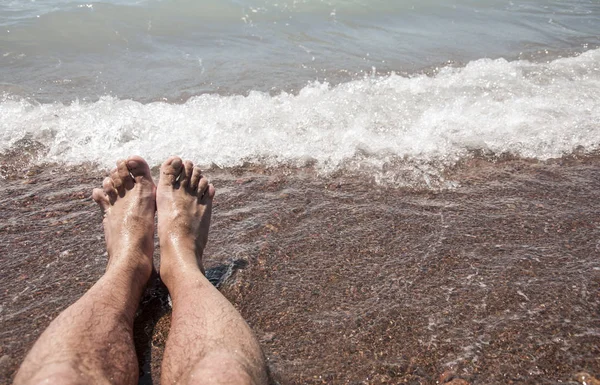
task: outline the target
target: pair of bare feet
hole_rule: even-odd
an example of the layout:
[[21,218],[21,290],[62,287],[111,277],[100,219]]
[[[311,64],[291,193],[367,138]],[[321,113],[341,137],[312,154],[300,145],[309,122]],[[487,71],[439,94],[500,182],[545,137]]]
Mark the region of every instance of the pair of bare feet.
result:
[[[207,242],[211,216],[212,201],[215,194],[215,189],[202,174],[200,169],[190,161],[183,162],[180,157],[171,157],[161,165],[158,185],[154,184],[148,164],[141,157],[133,156],[126,160],[120,160],[107,178],[104,179],[102,189],[94,189],[92,197],[104,211],[104,228],[109,260],[107,268],[134,268],[147,275],[151,274],[154,242],[154,215],[158,213],[158,233],[161,249],[190,251],[193,253],[163,253],[160,265],[160,275],[167,288],[179,276],[202,267],[202,254]],[[135,255],[120,252],[123,248],[139,250]],[[196,258],[181,259],[192,255]]]
[[158,212],[158,233],[161,250],[160,274],[171,295],[173,306],[171,325],[161,368],[161,384],[265,384],[267,380],[265,361],[254,334],[238,312],[204,276],[202,265],[202,254],[207,241],[215,189],[191,162],[173,156],[162,164],[157,187],[153,182],[148,164],[141,158],[135,156],[119,162],[103,183],[103,188],[93,190],[93,198],[104,211],[104,228],[109,260],[105,274],[76,302],[62,312],[41,335],[25,358],[14,380],[15,385],[48,383],[73,384],[135,384],[138,380],[138,367],[133,338],[133,322],[141,296],[151,274],[154,243],[154,215]]

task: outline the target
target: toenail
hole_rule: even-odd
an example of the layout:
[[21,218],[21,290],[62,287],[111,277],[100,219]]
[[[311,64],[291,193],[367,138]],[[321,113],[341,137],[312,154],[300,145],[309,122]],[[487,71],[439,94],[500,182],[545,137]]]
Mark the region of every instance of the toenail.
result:
[[129,160],[127,164],[130,167],[128,168],[135,169],[139,167],[139,166],[138,162],[134,160]]
[[171,162],[171,166],[172,166],[176,169],[177,169],[181,168],[182,164],[182,162],[180,158],[176,158]]

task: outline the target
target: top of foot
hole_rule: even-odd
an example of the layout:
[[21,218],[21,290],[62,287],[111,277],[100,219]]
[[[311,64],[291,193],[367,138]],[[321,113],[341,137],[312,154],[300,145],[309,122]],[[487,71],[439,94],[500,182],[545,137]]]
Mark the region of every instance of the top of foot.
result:
[[202,254],[207,242],[211,216],[212,201],[215,194],[215,189],[202,174],[200,168],[195,166],[190,160],[183,161],[178,157],[171,157],[162,164],[160,178],[157,189],[158,234],[162,251],[160,273],[167,286],[169,278],[176,274],[175,270],[203,270],[202,263]]
[[150,173],[150,168],[145,160],[137,156],[133,156],[125,160],[119,160],[116,167],[110,172],[110,176],[104,179],[102,188],[94,189],[92,197],[102,209],[104,214],[103,222],[109,258],[109,266],[122,263],[129,264],[142,262],[146,265],[152,264],[155,206],[155,186]]

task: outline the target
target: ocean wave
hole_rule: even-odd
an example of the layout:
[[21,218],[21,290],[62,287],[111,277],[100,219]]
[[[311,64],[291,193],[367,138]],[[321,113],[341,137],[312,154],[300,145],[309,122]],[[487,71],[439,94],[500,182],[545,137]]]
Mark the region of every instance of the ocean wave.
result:
[[579,148],[592,151],[600,146],[600,50],[590,50],[576,57],[558,59],[545,63],[482,59],[471,62],[462,68],[443,67],[434,75],[368,77],[334,86],[317,82],[308,84],[296,94],[282,93],[275,95],[253,91],[246,95],[227,96],[208,94],[193,97],[183,104],[143,103],[106,96],[95,102],[41,104],[5,96],[0,105],[0,150],[5,151],[24,138],[41,143],[47,149],[38,161],[54,161],[70,163],[95,162],[109,167],[118,158],[138,153],[156,164],[171,154],[179,154],[200,163],[228,167],[253,162],[268,166],[313,164],[324,173],[346,168],[384,169],[394,160],[403,159],[416,164],[432,164],[451,165],[474,150],[495,154],[505,153],[542,160],[560,156]]

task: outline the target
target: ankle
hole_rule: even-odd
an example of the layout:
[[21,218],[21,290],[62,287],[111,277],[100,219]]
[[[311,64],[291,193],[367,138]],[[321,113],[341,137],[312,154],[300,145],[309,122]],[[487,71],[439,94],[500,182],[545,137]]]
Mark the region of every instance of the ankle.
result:
[[161,254],[161,258],[164,254],[164,260],[169,261],[175,259],[181,260],[183,262],[187,262],[202,269],[202,262],[203,248],[199,247],[198,246],[193,237],[184,237],[173,235],[164,237],[159,237],[159,243]]
[[191,293],[194,293],[198,287],[203,287],[206,285],[212,285],[208,280],[202,271],[198,268],[184,268],[176,270],[166,270],[161,269],[160,276],[161,280],[167,288],[172,299],[173,303],[181,301],[182,296],[185,297]]
[[189,278],[193,279],[199,275],[204,275],[204,270],[202,264],[202,254],[203,250],[196,247],[195,242],[176,238],[162,238],[160,242],[161,259],[160,270],[161,279],[165,284],[169,288],[178,282]]
[[109,263],[103,278],[108,280],[115,281],[115,284],[127,286],[127,290],[131,292],[142,292],[146,286],[151,276],[153,268],[153,264],[151,260],[142,260],[135,263],[126,263],[123,261],[116,261],[113,263]]

